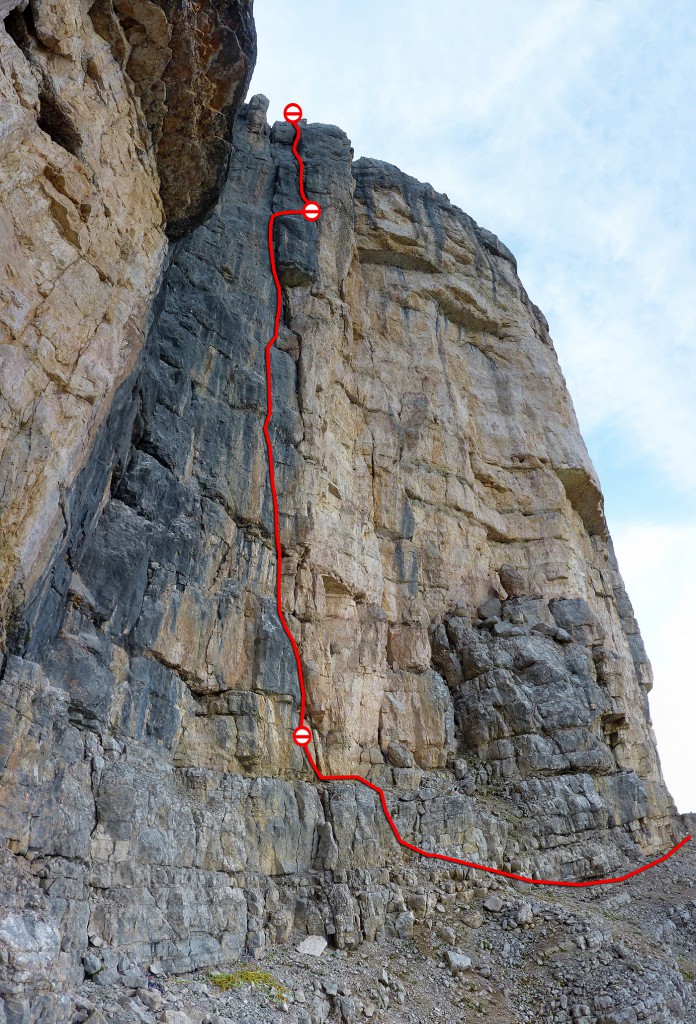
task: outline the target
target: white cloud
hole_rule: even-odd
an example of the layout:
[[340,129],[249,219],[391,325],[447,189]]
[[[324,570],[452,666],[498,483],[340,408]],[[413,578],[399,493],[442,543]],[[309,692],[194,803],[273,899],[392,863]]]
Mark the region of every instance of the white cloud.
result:
[[646,524],[614,525],[613,536],[619,562],[653,666],[655,682],[650,701],[665,778],[681,812],[696,812],[696,792],[693,787],[696,776],[696,747],[693,741],[693,729],[696,718],[696,679],[693,650],[693,582],[696,577],[696,521],[681,527]]

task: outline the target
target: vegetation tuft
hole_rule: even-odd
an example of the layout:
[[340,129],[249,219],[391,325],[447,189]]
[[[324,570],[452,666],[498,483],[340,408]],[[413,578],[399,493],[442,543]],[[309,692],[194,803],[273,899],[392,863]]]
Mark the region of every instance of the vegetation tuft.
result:
[[247,984],[253,987],[266,990],[275,1001],[281,1002],[286,998],[288,993],[282,984],[268,972],[263,970],[247,968],[242,968],[230,973],[212,973],[208,975],[209,981],[224,992],[239,988]]

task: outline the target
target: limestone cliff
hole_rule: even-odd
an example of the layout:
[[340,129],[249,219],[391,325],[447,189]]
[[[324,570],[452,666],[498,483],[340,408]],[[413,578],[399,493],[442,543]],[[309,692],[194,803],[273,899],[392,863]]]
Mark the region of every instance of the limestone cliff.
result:
[[[166,249],[165,215],[173,234],[201,217],[214,200],[229,148],[228,123],[237,111],[256,58],[249,0],[228,0],[215,4],[159,4],[144,0],[36,0],[2,0],[0,36],[0,506],[0,638],[19,626],[19,610],[36,588],[52,549],[63,546],[82,510],[74,492],[75,481],[120,384],[134,369],[146,333],[149,308]],[[65,571],[43,583],[61,605],[65,595]],[[195,89],[200,111],[193,104],[185,84]]]
[[[179,235],[211,204],[224,159],[221,131],[245,84],[253,49],[248,6],[98,2],[90,10],[40,2],[9,15],[0,84],[8,104],[0,171],[7,176],[3,308],[3,552],[8,648],[0,690],[1,807],[8,918],[9,1011],[19,1020],[60,1020],[86,967],[115,978],[119,957],[176,971],[223,962],[301,931],[328,934],[341,949],[387,934],[409,936],[429,905],[417,892],[430,867],[397,847],[372,792],[343,783],[317,787],[291,737],[299,700],[294,664],[275,612],[271,503],[262,430],[265,407],[263,348],[272,331],[274,296],[265,242],[269,213],[298,203],[291,126],[266,124],[267,102],[256,96],[238,115],[225,185],[209,217],[167,250],[159,185]],[[284,606],[302,650],[318,759],[324,770],[357,770],[384,786],[402,834],[420,845],[540,877],[597,878],[662,852],[675,840],[674,809],[661,776],[648,710],[650,669],[606,529],[599,484],[585,448],[542,313],[528,300],[507,247],[437,192],[386,163],[353,159],[349,140],[338,128],[309,124],[301,134],[308,194],[324,208],[319,224],[284,220],[275,231],[284,302],[281,336],[273,355],[274,437],[284,553]],[[172,158],[181,124],[182,68],[156,73],[191,43],[190,20],[205,15],[240,41],[217,106],[176,175]],[[200,60],[194,73],[210,83],[220,70]]]

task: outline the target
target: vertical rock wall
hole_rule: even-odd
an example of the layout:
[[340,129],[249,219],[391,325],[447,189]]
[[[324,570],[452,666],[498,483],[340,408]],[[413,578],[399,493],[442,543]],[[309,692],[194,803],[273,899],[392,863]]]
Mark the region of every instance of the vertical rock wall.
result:
[[[179,235],[204,216],[216,198],[227,161],[231,124],[247,86],[255,58],[255,36],[249,0],[159,5],[148,0],[5,1],[0,10],[0,266],[0,638],[12,648],[25,603],[53,593],[56,615],[64,603],[66,574],[59,562],[64,552],[90,524],[80,521],[86,502],[76,498],[75,485],[120,384],[134,370],[147,332],[149,308],[166,253],[165,220],[170,234]],[[17,634],[15,647],[27,638]]]
[[147,310],[166,249],[156,165],[138,126],[137,110],[127,83],[106,45],[75,5],[18,5],[0,29],[0,304],[0,496],[2,520],[0,543],[0,620],[3,640],[19,626],[18,614],[69,526],[65,504],[93,437],[107,413],[116,388],[133,367],[143,343]]
[[[601,876],[671,845],[673,806],[662,781],[646,703],[651,674],[606,532],[599,485],[584,447],[543,317],[523,292],[510,251],[443,197],[386,163],[353,160],[349,140],[338,128],[309,125],[302,132],[308,194],[324,208],[319,224],[283,219],[275,233],[285,312],[273,360],[274,438],[284,555],[284,606],[302,651],[318,759],[324,770],[357,770],[384,785],[402,834],[422,846],[549,877]],[[50,998],[74,985],[88,944],[111,972],[120,953],[176,971],[224,961],[300,930],[327,933],[341,947],[385,934],[406,934],[426,908],[428,867],[397,847],[371,792],[345,784],[317,787],[291,739],[299,698],[291,654],[275,615],[272,514],[261,425],[265,416],[264,345],[272,330],[275,301],[265,244],[269,213],[298,204],[291,127],[266,125],[264,99],[255,96],[237,121],[228,181],[210,218],[173,248],[141,365],[122,386],[70,492],[78,516],[95,525],[74,533],[64,574],[67,602],[38,591],[25,615],[33,632],[8,660],[0,692],[4,774],[0,819],[9,850],[18,1001],[40,1001],[47,974],[57,976]],[[48,964],[41,978],[20,978],[22,947]]]
[[[64,1021],[70,1017],[70,992],[83,974],[78,954],[87,941],[90,835],[95,823],[94,770],[103,747],[76,725],[62,675],[54,687],[37,663],[63,621],[73,567],[107,499],[110,480],[127,455],[134,421],[141,356],[167,251],[165,228],[175,236],[203,217],[216,198],[229,152],[229,130],[254,66],[255,42],[250,0],[227,0],[218,4],[43,0],[4,0],[0,5],[0,530],[0,810],[3,838],[0,868],[3,1021]],[[80,686],[97,693],[101,677],[90,678],[88,665],[72,662]],[[185,84],[190,83],[201,105],[197,113]],[[177,165],[176,189],[166,185]]]

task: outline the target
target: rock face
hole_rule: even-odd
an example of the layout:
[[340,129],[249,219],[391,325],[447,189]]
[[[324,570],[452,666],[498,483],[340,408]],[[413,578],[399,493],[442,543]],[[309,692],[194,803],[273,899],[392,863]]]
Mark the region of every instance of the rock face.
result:
[[135,107],[123,75],[89,22],[68,6],[46,4],[11,12],[0,32],[0,481],[2,528],[0,539],[0,622],[3,639],[17,626],[17,614],[45,567],[47,550],[59,544],[65,532],[68,496],[85,456],[85,439],[92,439],[106,415],[118,384],[132,371],[144,340],[147,309],[164,258],[165,242],[155,163],[139,137]]
[[[0,638],[12,645],[21,607],[39,591],[55,593],[57,606],[64,604],[66,572],[39,582],[52,548],[65,548],[68,536],[85,531],[74,484],[122,381],[133,371],[144,341],[152,295],[159,278],[166,248],[165,214],[174,235],[206,212],[213,201],[229,148],[228,127],[246,88],[255,56],[255,39],[248,0],[158,5],[147,0],[98,0],[94,4],[69,0],[4,0],[0,11],[0,165],[0,563]],[[187,90],[188,83],[201,107],[197,110]]]
[[89,12],[95,28],[110,45],[113,56],[133,83],[155,151],[169,236],[180,237],[204,217],[218,196],[230,151],[229,138],[235,116],[247,90],[256,57],[256,37],[250,0],[93,0]]
[[[544,878],[598,877],[662,852],[674,842],[674,809],[661,777],[647,706],[650,670],[606,530],[599,485],[585,449],[544,320],[521,287],[510,251],[434,190],[382,162],[353,159],[348,138],[338,128],[309,125],[301,135],[308,193],[324,210],[318,225],[286,218],[274,236],[284,296],[282,330],[272,358],[275,409],[272,425],[284,555],[283,604],[301,648],[318,763],[324,772],[358,771],[384,786],[401,833],[420,846]],[[291,652],[275,615],[272,511],[261,425],[265,416],[264,345],[272,331],[275,298],[265,246],[269,213],[298,204],[291,126],[265,124],[266,101],[256,96],[238,117],[227,183],[211,216],[171,251],[143,358],[117,392],[101,395],[107,415],[64,502],[78,526],[54,555],[44,577],[65,585],[33,589],[29,603],[15,602],[15,643],[0,686],[0,731],[4,771],[0,824],[15,862],[8,1004],[15,1016],[38,1004],[59,1019],[90,945],[108,972],[122,955],[161,970],[183,970],[228,961],[300,932],[327,936],[342,949],[385,935],[408,938],[427,912],[428,864],[397,847],[373,793],[347,783],[317,787],[292,739],[299,697]],[[34,946],[42,967],[27,978],[22,958]]]

